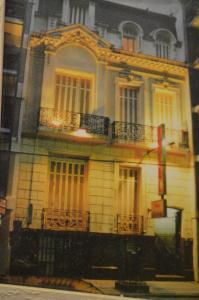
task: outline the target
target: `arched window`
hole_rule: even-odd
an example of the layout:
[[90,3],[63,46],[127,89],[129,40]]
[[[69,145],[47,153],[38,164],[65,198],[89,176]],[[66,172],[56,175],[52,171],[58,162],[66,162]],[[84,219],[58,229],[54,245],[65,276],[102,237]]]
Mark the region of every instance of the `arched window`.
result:
[[162,31],[157,32],[155,39],[156,39],[156,55],[157,57],[166,58],[166,59],[170,58],[171,46],[171,36],[169,32],[161,30]]
[[122,28],[122,48],[130,52],[137,52],[140,48],[140,43],[141,39],[140,36],[140,32],[138,28],[135,24],[128,22],[129,23],[125,23]]

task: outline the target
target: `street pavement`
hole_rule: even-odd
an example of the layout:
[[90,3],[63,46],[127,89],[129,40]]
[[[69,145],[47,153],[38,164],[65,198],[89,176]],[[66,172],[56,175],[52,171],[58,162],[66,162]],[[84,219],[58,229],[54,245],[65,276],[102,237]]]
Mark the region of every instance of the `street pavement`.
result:
[[[99,295],[83,293],[72,292],[60,290],[41,288],[29,287],[13,285],[5,284],[0,284],[0,300],[118,300],[118,297],[112,296],[103,295]],[[145,298],[136,298],[142,300]],[[127,298],[130,299],[135,299],[133,298]]]
[[149,299],[160,300],[169,300],[173,299],[184,300],[199,299],[199,284],[195,282],[186,282],[150,281],[146,282],[150,289],[150,294],[135,294],[117,290],[115,288],[115,281],[111,280],[86,280],[97,288],[102,294],[96,294],[77,292],[64,290],[44,288],[24,286],[22,285],[0,284],[0,300],[117,300],[123,298],[142,300]]
[[[149,294],[140,294],[142,298],[147,299],[165,299],[163,300],[170,299],[175,299],[175,298],[188,300],[189,299],[197,299],[199,300],[199,283],[191,281],[190,282],[186,281],[187,282],[179,281],[146,281],[146,283],[149,287]],[[115,281],[111,280],[86,280],[94,286],[100,291],[104,294],[113,295],[121,295],[126,296],[135,297],[135,294],[123,291],[119,291],[114,288],[115,286]]]

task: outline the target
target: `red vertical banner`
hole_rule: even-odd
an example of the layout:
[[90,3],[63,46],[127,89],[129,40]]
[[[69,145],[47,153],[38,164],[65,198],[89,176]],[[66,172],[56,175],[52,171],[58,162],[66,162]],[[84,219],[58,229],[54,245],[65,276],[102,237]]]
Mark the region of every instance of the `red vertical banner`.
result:
[[163,198],[166,193],[166,154],[165,135],[165,126],[166,125],[162,124],[158,126],[158,178],[159,196],[160,194]]

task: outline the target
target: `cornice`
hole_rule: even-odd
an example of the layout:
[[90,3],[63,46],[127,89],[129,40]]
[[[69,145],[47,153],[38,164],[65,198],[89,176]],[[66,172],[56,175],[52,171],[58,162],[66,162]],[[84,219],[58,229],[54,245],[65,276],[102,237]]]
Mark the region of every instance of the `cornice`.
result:
[[33,33],[30,39],[30,47],[33,48],[43,45],[48,53],[55,53],[61,46],[72,44],[85,47],[91,50],[96,57],[99,62],[105,62],[109,64],[113,64],[126,65],[132,68],[134,67],[142,69],[153,72],[166,73],[176,76],[184,77],[187,73],[187,66],[182,63],[168,60],[138,53],[130,53],[124,50],[116,49],[108,42],[87,28],[79,24],[77,25],[66,26],[60,29],[49,31],[45,33]]

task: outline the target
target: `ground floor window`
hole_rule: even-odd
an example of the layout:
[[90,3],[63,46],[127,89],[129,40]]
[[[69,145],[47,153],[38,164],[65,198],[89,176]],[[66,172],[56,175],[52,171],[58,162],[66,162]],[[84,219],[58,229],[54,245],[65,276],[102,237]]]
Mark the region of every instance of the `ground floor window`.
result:
[[63,209],[72,210],[81,210],[84,208],[85,196],[85,183],[86,169],[86,165],[84,161],[66,160],[51,160],[49,168],[49,189],[48,206],[49,208],[58,209],[65,210]]
[[136,169],[129,167],[125,167],[121,166],[119,170],[119,174],[118,195],[118,210],[117,221],[118,219],[117,226],[118,232],[123,233],[139,233],[141,229],[141,223],[142,221],[138,215],[137,203],[138,195],[138,182],[137,184],[138,178],[138,172]]

